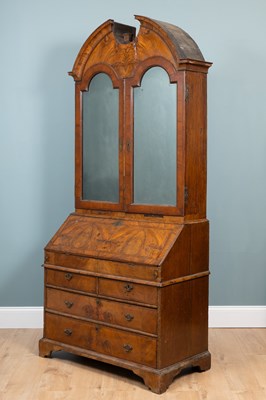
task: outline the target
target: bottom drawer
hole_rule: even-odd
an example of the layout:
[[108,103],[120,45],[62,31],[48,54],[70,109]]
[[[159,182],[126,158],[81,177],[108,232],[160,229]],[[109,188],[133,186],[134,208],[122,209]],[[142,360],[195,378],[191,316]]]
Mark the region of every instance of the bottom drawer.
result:
[[67,317],[60,316],[50,313],[45,313],[45,334],[46,338],[74,346],[131,361],[156,368],[156,339],[147,337],[140,335],[123,331],[113,328],[106,327],[95,323],[81,321]]

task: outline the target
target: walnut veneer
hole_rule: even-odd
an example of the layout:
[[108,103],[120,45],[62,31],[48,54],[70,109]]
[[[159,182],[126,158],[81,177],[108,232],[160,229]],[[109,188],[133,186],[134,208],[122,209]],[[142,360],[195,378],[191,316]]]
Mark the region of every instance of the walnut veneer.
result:
[[[211,64],[205,61],[196,43],[181,29],[169,24],[143,17],[137,16],[141,26],[137,37],[134,28],[107,20],[85,42],[79,53],[71,73],[76,84],[76,103],[75,212],[69,216],[45,248],[45,300],[44,333],[39,345],[41,356],[50,356],[53,351],[63,350],[130,369],[143,378],[146,385],[156,393],[163,393],[178,373],[186,367],[196,367],[202,371],[210,368],[210,354],[208,350],[209,223],[206,217],[206,83],[207,71]],[[141,86],[143,75],[155,66],[163,69],[168,74],[170,85],[176,86],[176,204],[139,204],[134,201],[134,88]],[[118,202],[89,199],[84,194],[84,149],[83,94],[90,91],[90,85],[96,74],[105,74],[111,79],[114,90],[119,90],[118,113]]]

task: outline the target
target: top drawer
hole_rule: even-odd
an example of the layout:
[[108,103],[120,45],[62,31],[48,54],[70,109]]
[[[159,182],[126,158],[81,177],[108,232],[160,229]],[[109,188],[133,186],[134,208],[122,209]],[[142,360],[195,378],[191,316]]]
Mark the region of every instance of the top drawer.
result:
[[139,279],[154,282],[160,282],[161,267],[133,263],[103,260],[104,259],[95,259],[88,257],[81,257],[77,255],[45,251],[45,263],[52,265],[65,267],[82,271],[82,270],[103,275],[110,275],[135,279]]
[[99,280],[99,295],[101,295],[121,299],[143,303],[149,305],[157,305],[157,288],[152,286],[145,285],[128,282],[122,281],[113,280],[109,279],[101,278]]
[[65,271],[59,271],[51,269],[46,269],[46,284],[65,288],[78,290],[92,293],[96,293],[96,278],[94,277],[78,274],[72,273]]

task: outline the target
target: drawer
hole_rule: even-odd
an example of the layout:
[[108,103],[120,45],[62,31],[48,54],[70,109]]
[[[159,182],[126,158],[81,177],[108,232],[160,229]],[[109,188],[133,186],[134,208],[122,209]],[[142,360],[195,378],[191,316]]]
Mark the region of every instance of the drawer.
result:
[[47,264],[66,267],[67,268],[83,270],[88,271],[94,273],[98,273],[107,275],[122,276],[156,282],[160,280],[161,268],[157,266],[146,265],[133,263],[103,260],[101,259],[95,259],[87,257],[82,257],[75,255],[61,253],[57,253],[46,251],[45,254],[45,261]]
[[80,290],[85,292],[96,293],[96,278],[94,277],[66,272],[68,271],[59,271],[51,269],[46,268],[46,284],[49,285],[59,286],[65,288]]
[[97,298],[89,296],[81,295],[65,291],[50,288],[46,288],[47,292],[46,308],[60,312],[85,318],[102,321],[111,324],[142,331],[142,332],[156,334],[157,332],[157,310],[144,307]]
[[101,278],[103,279],[99,279],[99,294],[101,295],[113,297],[115,298],[129,300],[151,305],[157,305],[157,289],[156,287],[139,284],[128,282],[107,279]]
[[126,360],[138,363],[155,368],[156,366],[156,339],[147,337],[129,332],[122,331],[118,329],[101,326],[91,322],[80,321],[67,317],[60,316],[49,313],[45,313],[45,334],[46,338],[69,345],[93,351],[110,356],[117,357]]
[[67,314],[83,317],[85,318],[97,320],[98,316],[96,298],[94,297],[77,294],[65,291],[48,288],[46,290],[46,308],[60,312],[63,312]]
[[98,306],[98,319],[104,322],[122,326],[128,328],[139,330],[143,332],[155,334],[157,333],[157,310],[141,306],[134,305],[101,299],[100,298]]

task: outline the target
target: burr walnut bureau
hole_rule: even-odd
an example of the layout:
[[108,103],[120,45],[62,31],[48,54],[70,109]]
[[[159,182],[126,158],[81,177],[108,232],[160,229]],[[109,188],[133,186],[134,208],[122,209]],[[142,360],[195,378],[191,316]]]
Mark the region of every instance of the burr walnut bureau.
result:
[[210,369],[210,354],[208,350],[208,334],[209,224],[206,218],[206,82],[208,69],[212,64],[205,61],[198,47],[188,34],[176,26],[136,15],[141,29],[136,37],[135,28],[108,20],[92,33],[80,50],[70,75],[75,79],[75,211],[66,220],[45,248],[45,292],[44,333],[39,345],[40,355],[46,357],[57,351],[62,350],[129,369],[143,378],[145,383],[153,392],[163,393],[181,370],[190,366],[202,371]]

